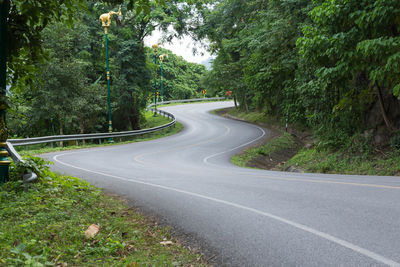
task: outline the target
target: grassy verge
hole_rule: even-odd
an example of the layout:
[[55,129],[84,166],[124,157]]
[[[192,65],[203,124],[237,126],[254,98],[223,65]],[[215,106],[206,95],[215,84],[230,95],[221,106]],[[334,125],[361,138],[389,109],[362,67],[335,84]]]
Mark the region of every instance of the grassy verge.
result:
[[384,155],[377,155],[363,156],[353,155],[346,152],[336,151],[318,150],[318,148],[304,149],[280,167],[283,169],[293,166],[300,168],[307,172],[343,174],[379,175],[400,175],[400,156],[399,152],[389,152]]
[[277,137],[270,140],[266,144],[244,150],[242,153],[235,155],[231,158],[231,162],[236,165],[242,167],[247,167],[251,161],[259,157],[266,156],[270,157],[274,154],[285,149],[291,148],[296,145],[294,139],[289,133],[283,133],[282,135]]
[[221,114],[227,115],[234,118],[257,124],[262,126],[269,125],[274,125],[279,126],[283,125],[275,118],[270,116],[265,115],[265,113],[259,112],[249,112],[247,113],[238,109],[234,108],[225,108],[221,109],[218,109],[211,112],[212,114],[219,115],[223,115]]
[[[0,186],[0,266],[173,266],[205,266],[201,256],[186,248],[172,237],[168,228],[158,226],[156,222],[151,222],[131,209],[122,201],[106,195],[99,189],[79,179],[66,176],[60,176],[45,170],[45,175],[37,182],[33,184],[24,184],[20,181],[12,181]],[[92,223],[101,227],[99,233],[92,238],[86,238],[84,232]],[[172,241],[171,245],[162,245],[162,241]]]
[[199,103],[216,102],[216,101],[221,102],[228,101],[232,101],[232,99],[220,100],[207,100],[207,98],[204,98],[206,99],[202,101],[190,102],[174,103],[169,104],[157,105],[157,109],[159,106],[160,108],[165,107],[175,106],[180,105],[195,104]]
[[[28,150],[25,146],[16,147],[18,152],[22,155],[26,155],[47,153],[61,151],[94,147],[105,146],[118,145],[151,140],[168,136],[175,134],[182,130],[183,126],[180,122],[176,122],[175,127],[170,127],[167,129],[144,135],[130,137],[118,138],[114,138],[114,143],[109,143],[111,144],[105,142],[101,144],[89,143],[85,145],[69,145],[61,147],[50,147],[46,145],[42,144],[30,146]],[[146,122],[142,128],[150,128],[165,124],[169,122],[168,118],[163,117],[161,116],[153,117],[152,112],[146,112]],[[76,143],[72,140],[72,144]]]
[[[258,167],[261,165],[259,160],[256,165],[251,163],[257,158],[264,157],[265,163],[263,168],[273,168],[281,170],[286,170],[292,167],[305,172],[320,173],[343,174],[376,175],[400,175],[400,152],[392,151],[388,151],[384,152],[380,151],[372,152],[362,155],[347,151],[337,151],[318,149],[318,147],[304,148],[298,151],[293,157],[291,156],[284,160],[279,164],[272,166],[268,161],[269,155],[273,158],[279,158],[279,154],[283,154],[290,150],[295,151],[299,149],[299,143],[289,134],[283,133],[283,134],[268,141],[268,143],[258,147],[250,148],[231,158],[232,163],[242,167]],[[282,124],[273,118],[270,118],[263,113],[255,112],[246,113],[235,109],[229,110],[218,110],[213,113],[217,114],[226,113],[233,117],[268,127],[278,128],[282,128]],[[303,131],[303,128],[297,127],[298,132]],[[292,124],[291,128],[296,132],[296,128]]]
[[158,114],[156,115],[158,116],[154,116],[154,113],[151,111],[146,111],[145,116],[145,121],[141,126],[142,129],[155,127],[158,126],[165,124],[166,124],[171,121],[167,118]]

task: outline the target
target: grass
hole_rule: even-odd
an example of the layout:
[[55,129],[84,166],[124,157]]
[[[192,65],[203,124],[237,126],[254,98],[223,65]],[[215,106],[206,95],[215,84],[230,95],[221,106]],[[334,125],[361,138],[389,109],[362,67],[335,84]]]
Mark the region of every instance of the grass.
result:
[[220,100],[207,100],[207,98],[205,98],[205,100],[193,102],[187,102],[175,103],[159,105],[157,103],[157,108],[167,107],[181,105],[193,104],[202,103],[214,102],[218,101],[219,102],[228,101],[232,101],[232,99]]
[[283,170],[289,166],[295,166],[307,172],[342,174],[380,175],[400,175],[400,156],[399,152],[392,152],[388,153],[384,156],[370,155],[372,156],[360,156],[340,151],[318,150],[316,147],[311,149],[303,149],[296,155],[282,166],[281,167]]
[[231,162],[236,165],[242,167],[247,167],[250,162],[257,157],[270,155],[273,153],[278,152],[284,149],[293,147],[295,144],[293,137],[289,133],[284,133],[280,136],[272,139],[264,145],[251,148],[244,150],[242,153],[235,155],[231,158]]
[[[76,146],[74,141],[69,142],[71,143],[65,142],[67,146],[59,147],[50,147],[46,144],[41,144],[29,146],[29,150],[25,146],[15,147],[20,155],[24,155],[39,154],[62,151],[94,147],[127,144],[136,142],[147,141],[172,135],[177,133],[182,130],[183,126],[180,122],[176,122],[175,127],[173,126],[166,129],[149,134],[129,137],[117,138],[114,139],[114,143],[107,143],[105,142],[101,144],[92,143],[88,143],[85,145]],[[169,119],[159,115],[157,117],[153,117],[153,112],[146,112],[146,122],[141,128],[150,128],[162,125],[167,123],[170,121]]]
[[[319,149],[315,147],[308,149],[303,148],[293,157],[282,164],[278,165],[279,170],[286,170],[291,166],[306,172],[317,173],[373,175],[400,175],[400,151],[391,151],[383,153],[375,153],[371,152],[363,155],[347,151],[338,151]],[[267,144],[257,147],[250,148],[232,157],[231,162],[236,165],[243,167],[249,166],[249,163],[254,159],[260,156],[270,155],[274,153],[280,153],[284,150],[296,147],[297,145],[289,134],[284,133],[283,135],[270,140]],[[249,122],[279,129],[282,125],[278,120],[271,118],[260,112],[251,112],[247,113],[236,109],[227,109],[229,115]],[[214,111],[214,114],[223,113],[225,109],[218,111]],[[305,128],[295,126],[300,131]]]
[[[31,184],[24,184],[20,181],[11,181],[0,186],[0,266],[173,266],[205,266],[201,256],[186,248],[173,238],[168,228],[158,226],[156,222],[151,222],[130,208],[122,201],[113,197],[105,195],[101,190],[77,178],[57,175],[45,170],[45,176],[35,183]],[[92,224],[100,225],[100,232],[93,238],[85,238],[84,231]],[[159,243],[166,240],[173,241],[173,245],[165,246]]]
[[154,116],[154,113],[151,111],[146,111],[144,118],[145,118],[145,122],[141,124],[141,127],[142,129],[155,127],[158,126],[165,124],[166,124],[171,121],[167,118],[158,114],[156,115],[158,116]]
[[228,114],[236,118],[240,118],[241,119],[249,122],[263,125],[267,124],[272,125],[280,125],[280,122],[275,118],[271,116],[266,115],[264,112],[249,112],[247,113],[238,109],[232,108],[234,109],[228,109],[227,115]]
[[[43,166],[44,160],[30,156],[26,159],[30,167],[38,168],[36,172],[41,176],[37,182],[30,184],[25,184],[20,180],[16,179],[18,172],[23,174],[23,168],[12,163],[11,170],[11,181],[0,185],[0,266],[182,266],[206,266],[202,256],[185,247],[177,240],[173,238],[168,227],[162,227],[132,209],[121,199],[104,194],[101,190],[80,179],[68,176],[63,176],[50,172],[48,168]],[[111,145],[149,140],[174,134],[182,129],[182,124],[177,123],[175,127],[133,140],[129,140],[121,143],[107,144],[102,145]],[[21,152],[21,154],[37,154],[56,151],[100,146],[94,143],[86,146],[71,146],[60,148],[43,148]],[[153,127],[167,123],[168,119],[161,116],[153,117],[151,112],[146,114],[147,123],[142,127],[147,128]],[[100,227],[99,233],[93,238],[86,238],[84,232],[93,223]],[[171,245],[162,245],[162,241],[172,241]]]

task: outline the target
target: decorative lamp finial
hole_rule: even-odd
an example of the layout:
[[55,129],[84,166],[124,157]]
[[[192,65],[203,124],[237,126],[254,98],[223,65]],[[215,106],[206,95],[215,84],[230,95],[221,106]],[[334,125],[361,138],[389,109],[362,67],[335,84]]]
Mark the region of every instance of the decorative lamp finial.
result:
[[157,44],[152,45],[153,50],[155,54],[157,54],[158,46],[159,48],[159,43],[155,43]]
[[168,58],[168,54],[163,54],[159,56],[160,61],[163,62],[164,59],[167,58]]
[[111,19],[112,15],[118,15],[118,20],[121,21],[122,21],[122,17],[121,6],[119,6],[119,8],[118,13],[114,11],[111,11],[107,13],[102,14],[99,18],[99,19],[102,23],[102,27],[104,27],[105,32],[107,35],[108,28],[111,24]]

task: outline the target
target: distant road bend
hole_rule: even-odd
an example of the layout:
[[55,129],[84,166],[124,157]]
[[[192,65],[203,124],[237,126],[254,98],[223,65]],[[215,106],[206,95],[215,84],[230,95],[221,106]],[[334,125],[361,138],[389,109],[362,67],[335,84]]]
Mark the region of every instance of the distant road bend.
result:
[[241,168],[232,165],[229,160],[231,156],[268,135],[268,131],[247,123],[227,119],[210,114],[210,110],[232,106],[232,102],[216,102],[166,107],[162,109],[174,114],[184,125],[184,130],[176,135],[151,141],[108,147],[53,153],[44,156],[55,162],[54,170],[82,178],[96,185],[123,196],[139,207],[159,217],[215,252],[218,266],[400,266],[400,177],[354,176],[288,173]]

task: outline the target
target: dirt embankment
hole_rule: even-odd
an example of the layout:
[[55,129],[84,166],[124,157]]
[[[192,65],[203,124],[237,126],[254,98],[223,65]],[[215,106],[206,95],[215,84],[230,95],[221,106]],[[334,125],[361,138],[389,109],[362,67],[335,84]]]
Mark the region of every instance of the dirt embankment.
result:
[[[294,139],[294,143],[289,147],[277,150],[272,152],[267,155],[261,155],[255,158],[248,162],[247,166],[250,167],[269,170],[282,170],[280,166],[297,154],[300,149],[306,146],[312,146],[311,132],[306,130],[303,131],[297,130],[293,127],[288,127],[288,131]],[[282,135],[286,130],[285,128],[277,124],[264,123],[256,122],[250,122],[242,118],[233,116],[227,113],[234,108],[227,108],[225,109],[217,110],[215,114],[228,118],[247,122],[252,123],[268,130],[269,135],[258,143],[253,146],[254,147],[261,146],[267,144],[269,141]],[[285,171],[301,172],[301,170],[292,167],[288,167]],[[246,153],[245,150],[240,153]]]

